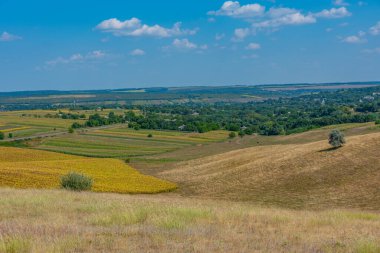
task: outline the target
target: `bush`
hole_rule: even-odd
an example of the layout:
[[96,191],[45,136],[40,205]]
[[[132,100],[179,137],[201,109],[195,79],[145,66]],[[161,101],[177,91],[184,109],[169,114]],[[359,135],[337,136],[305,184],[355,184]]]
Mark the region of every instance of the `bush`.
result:
[[71,126],[68,130],[68,133],[72,134],[73,132],[74,134],[74,130]]
[[13,133],[9,133],[8,136],[9,138],[13,138]]
[[380,125],[380,119],[379,119],[375,121],[376,126],[377,125]]
[[2,140],[6,137],[5,136],[3,132],[0,132],[0,140]]
[[229,134],[229,138],[235,138],[236,137],[236,133],[234,132],[230,132]]
[[70,173],[61,177],[61,187],[68,190],[79,191],[84,191],[91,190],[93,182],[91,178],[84,175],[73,172],[70,172]]
[[148,138],[152,138],[153,136],[150,132],[147,136]]
[[330,132],[329,137],[329,144],[333,146],[335,148],[341,147],[346,141],[345,140],[344,134],[340,131],[338,130],[334,130]]
[[244,131],[240,130],[238,133],[239,137],[242,137],[240,138],[244,137],[245,133]]

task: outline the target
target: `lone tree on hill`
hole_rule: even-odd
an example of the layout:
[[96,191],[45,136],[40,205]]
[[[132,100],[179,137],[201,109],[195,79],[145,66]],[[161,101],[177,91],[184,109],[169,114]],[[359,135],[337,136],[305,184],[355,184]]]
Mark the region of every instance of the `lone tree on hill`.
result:
[[333,146],[334,148],[338,148],[342,146],[343,146],[344,143],[346,143],[344,135],[341,131],[337,130],[334,130],[330,132],[329,137],[329,144]]

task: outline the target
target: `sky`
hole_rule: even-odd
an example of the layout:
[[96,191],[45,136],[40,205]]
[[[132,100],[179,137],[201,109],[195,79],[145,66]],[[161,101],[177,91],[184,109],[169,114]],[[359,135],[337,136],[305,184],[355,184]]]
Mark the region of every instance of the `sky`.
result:
[[0,91],[33,90],[72,90],[207,85],[238,85],[367,81],[380,81],[380,0],[265,0],[259,1],[175,0],[109,0],[105,1],[75,0],[56,1],[42,0],[0,0]]

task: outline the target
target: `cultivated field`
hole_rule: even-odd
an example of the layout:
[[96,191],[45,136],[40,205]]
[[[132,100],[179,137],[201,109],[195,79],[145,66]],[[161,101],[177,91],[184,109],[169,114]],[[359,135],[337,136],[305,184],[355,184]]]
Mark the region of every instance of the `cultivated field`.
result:
[[[174,131],[136,130],[130,129],[125,126],[110,126],[109,128],[100,130],[91,131],[91,128],[88,132],[79,130],[77,134],[60,136],[52,138],[44,139],[39,142],[34,142],[30,143],[32,147],[40,149],[94,157],[133,158],[135,159],[144,160],[145,156],[170,152],[190,146],[219,142],[228,139],[228,131],[214,131],[206,133],[189,133]],[[147,134],[151,134],[154,136],[149,138]]]
[[313,211],[296,211],[273,208],[262,208],[249,204],[182,198],[169,195],[141,196],[120,195],[114,194],[72,193],[65,191],[50,191],[1,189],[0,214],[0,252],[239,252],[243,253],[264,252],[332,252],[376,253],[380,251],[380,213],[343,210]]
[[91,177],[94,181],[93,190],[99,192],[134,193],[154,193],[173,190],[177,187],[175,184],[149,176],[141,174],[120,160],[112,159],[102,159],[82,157],[43,151],[4,147],[0,147],[0,186],[3,187],[56,189],[59,188],[60,177],[72,171],[82,173]]

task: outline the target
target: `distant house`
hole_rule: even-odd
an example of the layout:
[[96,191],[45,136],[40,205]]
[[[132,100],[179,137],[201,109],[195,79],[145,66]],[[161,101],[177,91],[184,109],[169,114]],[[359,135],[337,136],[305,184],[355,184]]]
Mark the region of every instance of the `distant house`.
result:
[[243,131],[247,129],[247,127],[246,126],[242,126],[241,129],[242,131],[243,129]]
[[370,101],[373,101],[375,98],[372,96],[365,96],[363,99]]
[[178,127],[178,130],[183,131],[186,127],[186,125],[182,125]]

